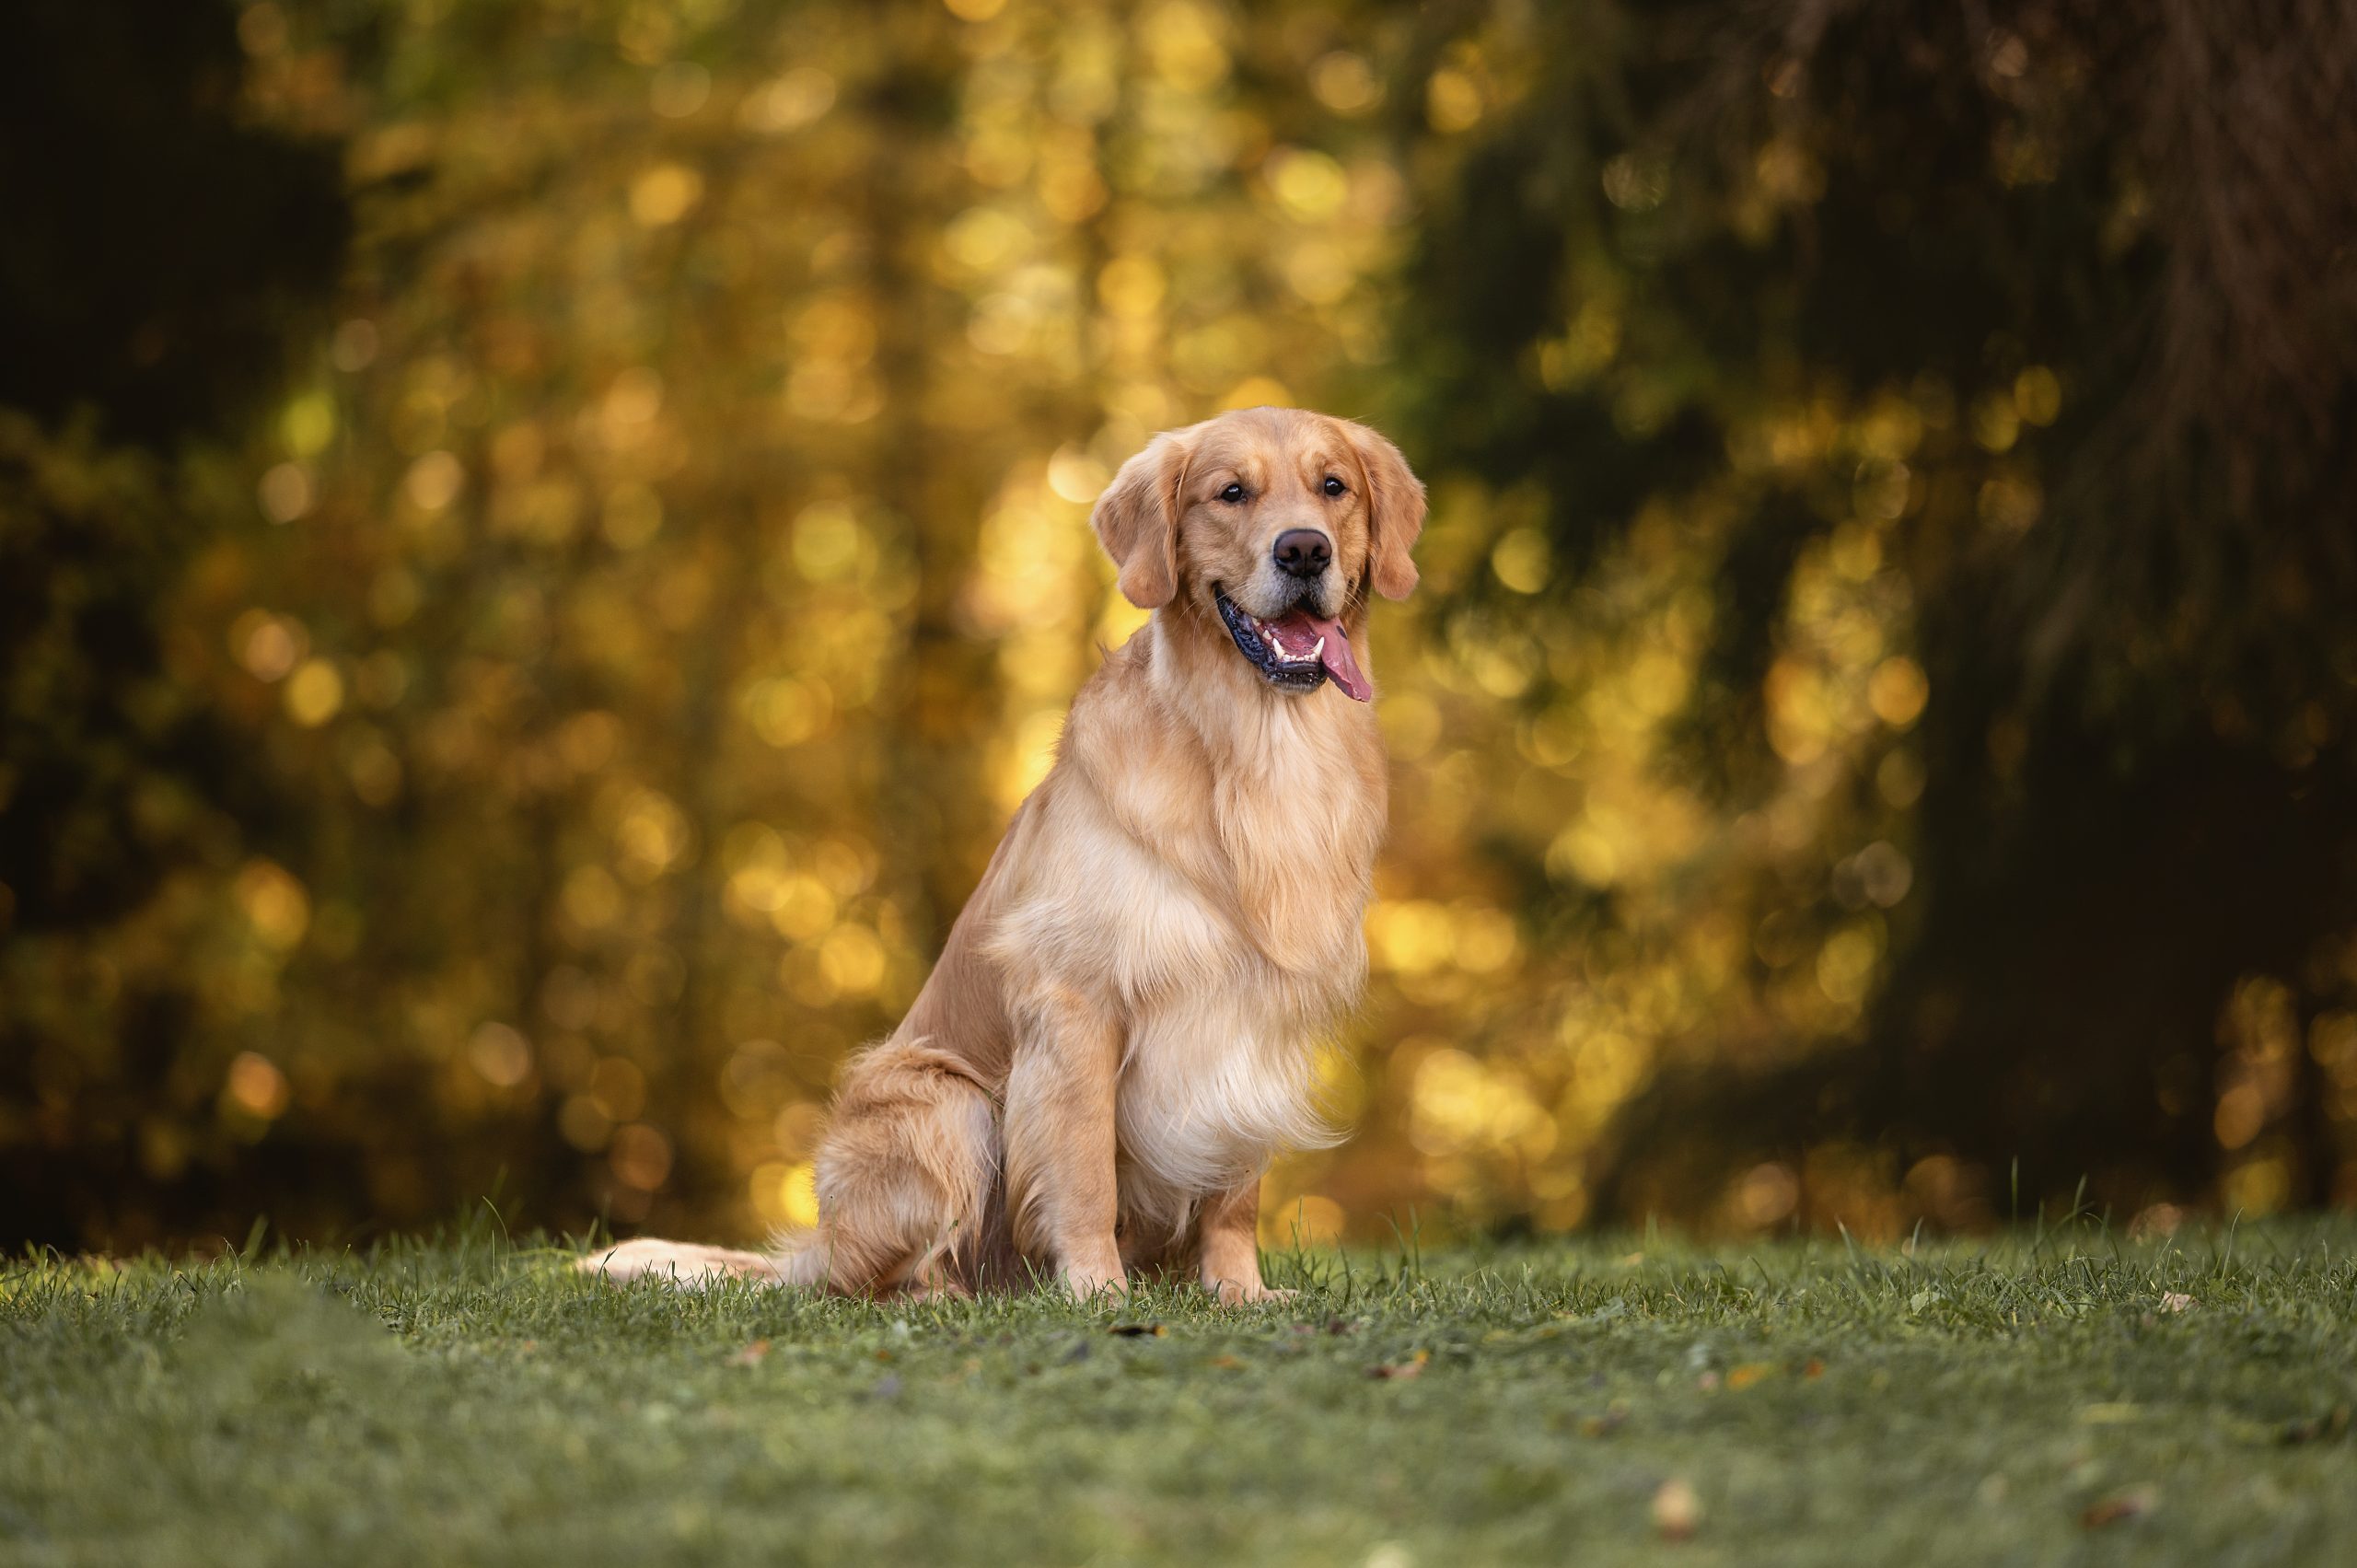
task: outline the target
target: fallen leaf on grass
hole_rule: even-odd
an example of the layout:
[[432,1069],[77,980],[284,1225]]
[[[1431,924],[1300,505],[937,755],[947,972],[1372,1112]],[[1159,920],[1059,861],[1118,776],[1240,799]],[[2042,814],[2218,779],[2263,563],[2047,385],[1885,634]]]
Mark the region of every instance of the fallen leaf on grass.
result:
[[1803,1376],[1809,1379],[1820,1378],[1825,1371],[1825,1363],[1819,1358],[1811,1358],[1803,1367]]
[[1226,1370],[1240,1370],[1245,1368],[1247,1364],[1242,1360],[1231,1354],[1223,1354],[1211,1359],[1209,1364],[1212,1367]]
[[2082,1424],[2096,1425],[2112,1425],[2134,1423],[2142,1418],[2142,1411],[2135,1403],[2124,1401],[2111,1401],[2092,1404],[2082,1408],[2077,1414]]
[[726,1365],[738,1367],[749,1367],[757,1365],[771,1353],[771,1342],[767,1339],[761,1339],[750,1342],[727,1357]]
[[2086,1528],[2100,1528],[2150,1513],[2156,1504],[2156,1494],[2150,1487],[2139,1487],[2107,1496],[2089,1505],[2082,1514],[2080,1523]]
[[1726,1386],[1730,1391],[1739,1392],[1756,1384],[1771,1374],[1776,1368],[1765,1363],[1753,1363],[1737,1365],[1726,1375]]
[[1430,1359],[1429,1352],[1420,1350],[1405,1362],[1377,1365],[1368,1368],[1368,1375],[1371,1378],[1392,1380],[1406,1380],[1421,1376]]
[[2166,1292],[2161,1295],[2159,1303],[2162,1310],[2172,1313],[2181,1313],[2189,1310],[2199,1305],[2196,1298],[2188,1294],[2177,1292]]
[[1167,1327],[1160,1323],[1121,1323],[1109,1326],[1106,1331],[1110,1334],[1125,1337],[1167,1337]]
[[2343,1402],[2326,1414],[2287,1424],[2281,1433],[2281,1441],[2288,1446],[2327,1440],[2337,1440],[2346,1435],[2351,1424],[2351,1406]]
[[1627,1404],[1615,1400],[1602,1416],[1589,1416],[1579,1422],[1579,1431],[1583,1436],[1596,1438],[1609,1435],[1626,1423],[1630,1414]]
[[1672,1478],[1662,1484],[1654,1496],[1651,1506],[1652,1519],[1660,1533],[1667,1540],[1681,1541],[1692,1538],[1700,1522],[1701,1507],[1698,1496],[1690,1483],[1682,1478]]

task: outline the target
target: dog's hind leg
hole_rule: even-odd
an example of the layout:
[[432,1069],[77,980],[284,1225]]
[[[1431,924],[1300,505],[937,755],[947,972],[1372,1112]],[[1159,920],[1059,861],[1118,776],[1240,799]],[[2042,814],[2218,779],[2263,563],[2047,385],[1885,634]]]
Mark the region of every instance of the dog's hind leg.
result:
[[843,1294],[960,1294],[991,1270],[984,1251],[1002,1225],[992,1226],[999,1164],[997,1122],[991,1098],[959,1060],[923,1042],[892,1040],[864,1052],[848,1066],[816,1166],[820,1224],[810,1231],[781,1237],[766,1254],[641,1237],[590,1255],[575,1267],[616,1283],[651,1275],[691,1289],[733,1276],[785,1286],[818,1287]]
[[962,1061],[921,1040],[889,1040],[855,1058],[846,1072],[816,1166],[820,1223],[813,1232],[784,1239],[772,1260],[782,1283],[817,1284],[853,1295],[910,1289],[944,1294],[973,1285],[974,1256],[998,1174],[998,1132],[992,1099]]

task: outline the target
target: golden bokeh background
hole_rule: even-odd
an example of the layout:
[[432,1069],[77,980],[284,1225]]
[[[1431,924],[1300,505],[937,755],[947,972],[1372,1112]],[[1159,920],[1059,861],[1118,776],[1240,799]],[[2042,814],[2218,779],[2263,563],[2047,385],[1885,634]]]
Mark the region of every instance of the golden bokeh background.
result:
[[[1434,484],[1421,595],[1373,621],[1395,807],[1368,926],[1371,998],[1327,1058],[1345,1144],[1281,1164],[1264,1202],[1270,1240],[1570,1226],[1662,1214],[1720,1229],[1974,1227],[2081,1190],[2154,1224],[2194,1203],[2257,1213],[2357,1191],[2357,949],[2348,943],[2346,672],[2291,692],[2239,662],[2164,721],[2016,695],[2125,689],[2098,667],[1987,679],[1955,655],[1972,572],[2038,554],[2048,604],[2169,547],[2086,520],[2116,503],[2072,485],[2134,384],[2041,301],[2084,281],[2040,248],[2077,243],[2090,276],[2148,284],[2171,238],[2136,133],[2072,108],[2133,53],[2065,6],[1997,6],[1980,32],[1799,31],[1805,6],[1722,39],[1713,8],[973,0],[771,6],[731,0],[261,0],[223,11],[203,112],[328,157],[345,229],[243,412],[203,436],[148,439],[66,410],[0,416],[9,525],[55,606],[87,587],[41,517],[122,517],[125,551],[168,540],[138,600],[150,657],[112,668],[82,633],[22,642],[12,715],[112,702],[130,738],[58,741],[70,768],[14,761],[0,1130],[20,1239],[124,1247],[274,1225],[318,1237],[430,1225],[488,1192],[514,1222],[746,1236],[812,1217],[811,1156],[834,1069],[904,1009],[1011,811],[1046,769],[1071,694],[1136,622],[1085,522],[1106,477],[1155,431],[1236,405],[1301,402],[1380,424]],[[1971,1035],[2011,1036],[1908,967],[2020,892],[1925,913],[2001,807],[2142,786],[2070,749],[2070,737],[2173,740],[2186,726],[2276,770],[2226,812],[2333,801],[2292,846],[2335,867],[2314,897],[2251,858],[2249,899],[2302,910],[2296,931],[2226,968],[2063,1089]],[[1991,289],[1953,296],[1974,352],[1826,338],[1806,290],[1851,291],[1864,315],[1943,312],[1946,284],[1889,259],[1906,214],[1852,242],[1840,215],[1881,107],[1843,64],[1900,44],[1953,49],[1954,96],[1912,110],[1950,147],[2038,331],[1986,331]],[[2097,911],[2150,897],[2090,848],[2065,929],[1973,973],[2093,1007],[2169,952],[2039,969]],[[2154,657],[2244,645],[2165,583]],[[2314,630],[2329,617],[2278,605],[2261,560],[2232,621]],[[1945,1123],[1938,1049],[2004,1094]],[[2094,215],[2059,241],[2013,225],[2011,202]],[[2120,808],[2145,862],[2171,855],[2170,821]],[[2094,1095],[2142,1106],[2133,1125],[2047,1114]],[[1583,465],[1600,446],[1650,457],[1639,478]],[[1962,707],[1969,768],[1929,727]],[[2054,865],[2036,833],[1990,855]],[[1984,812],[1935,811],[1944,780]]]

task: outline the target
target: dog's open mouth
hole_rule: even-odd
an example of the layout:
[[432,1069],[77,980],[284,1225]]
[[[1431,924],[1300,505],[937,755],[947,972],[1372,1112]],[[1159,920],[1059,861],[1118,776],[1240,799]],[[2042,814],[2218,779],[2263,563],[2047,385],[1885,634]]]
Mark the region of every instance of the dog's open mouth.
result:
[[1329,678],[1350,697],[1363,703],[1371,699],[1373,690],[1357,665],[1348,637],[1337,621],[1326,620],[1298,608],[1277,619],[1263,621],[1245,611],[1215,587],[1215,598],[1222,616],[1237,645],[1271,684],[1287,691],[1308,692]]

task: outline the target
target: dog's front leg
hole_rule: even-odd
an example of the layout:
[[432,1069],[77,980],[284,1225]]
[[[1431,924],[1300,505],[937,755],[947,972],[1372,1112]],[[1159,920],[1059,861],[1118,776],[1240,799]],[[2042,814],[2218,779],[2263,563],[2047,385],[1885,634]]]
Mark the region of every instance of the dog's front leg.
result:
[[1213,1197],[1203,1206],[1198,1222],[1201,1279],[1203,1287],[1229,1305],[1284,1299],[1294,1293],[1265,1286],[1260,1272],[1256,1237],[1260,1182],[1257,1177],[1237,1188]]
[[1016,1245],[1026,1256],[1048,1258],[1076,1297],[1125,1291],[1126,1280],[1115,1236],[1118,1214],[1115,1110],[1120,1045],[1119,1025],[1105,1010],[1068,989],[1057,988],[1021,1011],[1006,1091],[1004,1133],[1007,1191]]

